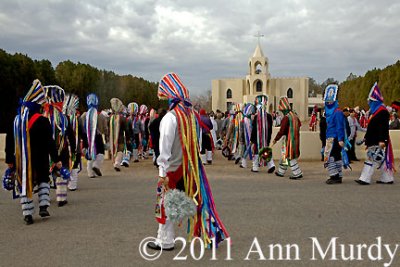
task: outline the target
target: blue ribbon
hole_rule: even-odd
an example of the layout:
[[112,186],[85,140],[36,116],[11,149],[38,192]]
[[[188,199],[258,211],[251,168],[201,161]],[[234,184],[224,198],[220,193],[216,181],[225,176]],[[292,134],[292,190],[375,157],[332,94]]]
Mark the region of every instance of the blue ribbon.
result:
[[21,108],[24,107],[28,108],[31,111],[36,111],[40,109],[41,107],[41,105],[37,103],[33,102],[25,101],[23,101],[21,97],[18,102],[17,113],[19,116],[21,113]]
[[191,107],[192,105],[192,104],[188,98],[183,98],[185,99],[174,97],[176,98],[173,98],[169,99],[169,110],[171,110],[175,108],[180,102],[183,102],[183,105],[187,108]]

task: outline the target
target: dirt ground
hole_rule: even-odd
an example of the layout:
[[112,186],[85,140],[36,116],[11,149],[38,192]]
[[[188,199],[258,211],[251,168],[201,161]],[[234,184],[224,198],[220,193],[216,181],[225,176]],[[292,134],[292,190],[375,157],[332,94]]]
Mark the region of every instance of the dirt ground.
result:
[[[400,241],[399,225],[400,221],[400,183],[397,183],[398,173],[394,185],[372,184],[368,186],[361,186],[352,181],[358,178],[362,167],[362,162],[353,163],[353,171],[347,171],[342,185],[325,185],[327,173],[320,162],[299,162],[305,177],[301,180],[288,180],[289,173],[283,178],[270,174],[263,169],[258,173],[253,173],[248,169],[242,169],[232,161],[228,161],[217,152],[213,165],[206,166],[207,172],[219,214],[230,234],[232,243],[229,247],[225,240],[216,251],[206,249],[202,257],[199,243],[194,244],[188,243],[183,248],[183,242],[178,240],[175,251],[164,251],[160,257],[153,261],[145,260],[138,251],[142,239],[156,236],[157,226],[154,216],[155,188],[158,173],[150,159],[131,164],[131,168],[125,168],[119,173],[115,172],[110,161],[104,162],[103,177],[90,179],[84,170],[80,173],[79,190],[68,193],[68,205],[58,208],[55,202],[55,191],[51,191],[52,205],[49,209],[51,218],[41,220],[36,211],[34,216],[35,224],[27,226],[23,223],[21,209],[17,200],[12,200],[10,192],[0,190],[0,266],[163,266],[171,264],[182,266],[202,265],[221,266],[382,266],[391,260],[384,244],[393,250]],[[400,247],[394,254],[391,266],[400,266]],[[180,227],[176,226],[176,236],[186,238],[185,224]],[[355,248],[352,261],[344,258],[351,257],[351,247]],[[0,171],[4,174],[5,164],[1,164]],[[186,256],[186,260],[173,260]],[[279,245],[283,254],[279,256]],[[331,255],[333,247],[337,250]],[[197,262],[193,257],[201,259]],[[327,254],[323,260],[325,250]]]

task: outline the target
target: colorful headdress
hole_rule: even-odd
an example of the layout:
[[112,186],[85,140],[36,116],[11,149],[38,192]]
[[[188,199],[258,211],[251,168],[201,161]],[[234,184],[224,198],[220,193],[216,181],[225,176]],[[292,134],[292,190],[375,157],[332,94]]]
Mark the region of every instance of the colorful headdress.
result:
[[242,112],[243,108],[243,104],[241,103],[237,103],[235,106],[235,111],[238,112]]
[[121,100],[117,98],[113,98],[110,100],[111,106],[112,111],[113,109],[113,113],[110,118],[110,149],[113,161],[117,153],[118,144],[119,142],[120,120],[120,114],[123,110],[123,104]]
[[248,117],[249,116],[250,116],[255,113],[255,106],[253,104],[249,103],[248,103],[244,105],[243,112],[244,116]]
[[18,183],[19,183],[22,196],[27,196],[28,198],[32,198],[33,186],[32,176],[31,153],[29,129],[28,125],[29,121],[30,111],[32,112],[36,111],[46,102],[45,91],[39,80],[34,80],[32,85],[22,103],[14,122],[15,157],[16,159],[16,171]]
[[148,112],[148,107],[146,105],[142,104],[139,109],[139,114],[143,116],[147,114]]
[[48,86],[44,86],[46,93],[48,103],[44,107],[44,114],[49,120],[52,127],[53,133],[53,137],[56,142],[58,148],[58,152],[60,155],[64,143],[68,121],[66,117],[62,112],[63,104],[65,97],[65,93],[63,89],[59,86],[55,85]]
[[255,101],[255,105],[258,106],[266,107],[268,104],[268,96],[266,95],[258,95],[257,97],[256,95]]
[[119,113],[123,111],[123,104],[121,100],[117,98],[113,98],[110,100],[111,108],[115,113]]
[[158,98],[160,99],[169,100],[169,109],[171,110],[175,108],[179,103],[186,107],[191,107],[192,105],[189,98],[189,93],[185,86],[181,82],[178,76],[174,73],[171,73],[164,76],[160,82],[158,90]]
[[97,110],[99,102],[97,95],[93,93],[92,93],[88,95],[86,101],[87,99],[87,105],[89,109],[92,108],[96,108]]
[[329,84],[326,88],[323,100],[326,102],[333,102],[337,100],[338,89],[338,85],[334,84]]
[[130,114],[132,115],[136,115],[138,112],[139,108],[137,103],[133,102],[132,102],[128,104],[128,109]]
[[288,98],[286,96],[282,96],[280,99],[279,104],[279,110],[282,111],[287,111],[291,110],[291,108]]
[[377,84],[377,82],[375,82],[370,91],[368,98],[368,100],[373,101],[383,102],[384,100],[380,90]]
[[98,97],[93,93],[92,93],[87,96],[86,103],[87,101],[88,110],[86,116],[85,127],[88,143],[88,148],[86,157],[90,160],[92,160],[96,159],[97,151],[96,152],[95,137],[97,129],[97,118],[98,116],[97,109],[99,102]]
[[69,116],[74,116],[79,106],[79,97],[73,94],[68,94],[65,96],[65,100],[63,106],[63,113]]
[[217,213],[213,198],[204,167],[201,161],[198,140],[198,134],[196,130],[198,124],[189,99],[189,92],[175,73],[170,73],[163,76],[159,84],[158,95],[160,99],[170,99],[170,110],[174,111],[176,115],[180,134],[180,140],[182,147],[182,163],[185,191],[188,196],[193,199],[197,207],[198,211],[196,215],[188,220],[188,232],[191,237],[197,236],[202,238],[206,245],[211,244],[211,238],[217,237],[218,232],[221,236],[221,240],[229,235],[224,226]]
[[73,94],[66,94],[65,99],[63,107],[63,113],[68,116],[69,120],[69,122],[74,133],[76,142],[75,147],[78,147],[79,140],[78,133],[78,117],[76,116],[76,112],[79,105],[79,97]]

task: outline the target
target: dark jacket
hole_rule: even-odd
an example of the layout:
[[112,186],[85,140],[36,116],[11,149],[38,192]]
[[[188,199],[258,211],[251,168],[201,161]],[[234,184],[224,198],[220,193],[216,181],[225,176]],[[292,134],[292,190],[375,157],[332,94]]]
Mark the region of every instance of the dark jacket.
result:
[[[249,140],[253,143],[258,145],[257,140],[258,131],[257,126],[258,115],[255,115],[254,118],[252,126],[251,139]],[[267,116],[268,130],[267,135],[267,146],[269,146],[271,138],[272,133],[273,121],[271,114],[268,113]]]
[[34,182],[39,183],[44,182],[48,182],[49,178],[49,154],[53,162],[58,162],[59,158],[57,154],[56,144],[52,136],[52,129],[49,121],[46,117],[40,116],[32,125],[29,131],[30,135],[31,157],[33,178]]
[[214,129],[213,128],[213,127],[210,117],[207,115],[201,115],[200,117],[202,124],[202,129],[203,133],[210,133],[210,130]]
[[387,145],[389,138],[389,120],[390,116],[388,111],[386,109],[382,109],[384,110],[379,111],[374,115],[370,118],[367,128],[367,131],[365,135],[365,144],[367,147],[377,145],[380,143],[378,142],[383,142]]

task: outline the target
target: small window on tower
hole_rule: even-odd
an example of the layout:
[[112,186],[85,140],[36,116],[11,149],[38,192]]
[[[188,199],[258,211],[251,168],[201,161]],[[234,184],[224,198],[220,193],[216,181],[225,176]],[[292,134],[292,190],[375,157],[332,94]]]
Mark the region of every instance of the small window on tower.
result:
[[289,98],[293,98],[293,92],[292,88],[289,88],[287,91],[287,97]]
[[228,99],[232,98],[232,90],[230,89],[228,89],[226,94],[226,98]]
[[262,92],[262,83],[259,79],[256,84],[256,92]]

